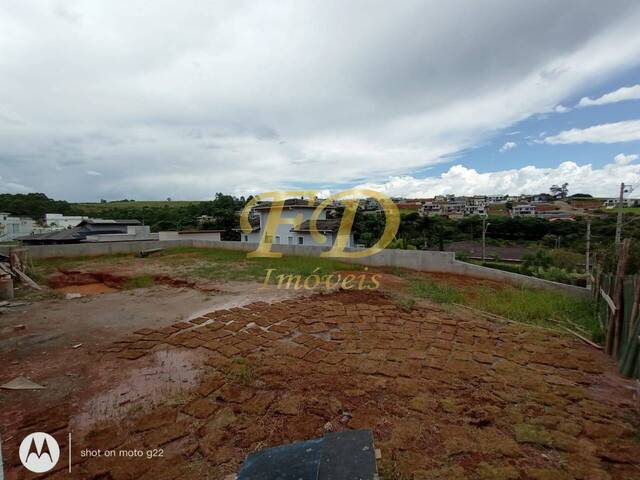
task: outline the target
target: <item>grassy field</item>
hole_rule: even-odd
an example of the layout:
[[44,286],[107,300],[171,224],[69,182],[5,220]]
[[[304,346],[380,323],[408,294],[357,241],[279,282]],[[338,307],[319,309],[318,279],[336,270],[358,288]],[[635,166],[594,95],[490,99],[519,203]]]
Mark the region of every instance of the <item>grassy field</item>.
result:
[[423,277],[409,276],[409,294],[415,298],[429,300],[442,304],[462,304],[516,321],[548,328],[561,330],[565,327],[579,331],[597,342],[602,341],[603,334],[598,321],[594,316],[594,307],[591,300],[576,297],[553,291],[523,288],[508,285],[497,287],[482,285],[471,287],[462,287],[440,280],[436,281]]
[[271,277],[282,274],[304,276],[314,274],[322,276],[340,270],[362,270],[364,267],[328,259],[313,257],[286,257],[272,259],[268,258],[246,258],[246,252],[220,249],[205,249],[185,247],[181,247],[166,250],[146,259],[137,259],[127,254],[111,255],[96,257],[77,257],[34,260],[34,276],[39,280],[43,279],[58,268],[75,269],[101,269],[109,265],[125,267],[137,263],[141,266],[169,268],[176,276],[196,278],[217,281],[264,281],[268,269],[273,269]]
[[[97,270],[116,268],[131,271],[133,279],[126,284],[126,288],[142,288],[153,285],[149,272],[171,272],[171,276],[216,281],[251,281],[264,282],[268,270],[272,269],[270,283],[275,283],[276,275],[325,275],[344,270],[358,271],[363,270],[364,266],[315,257],[248,258],[246,252],[220,249],[183,248],[166,249],[159,254],[145,259],[141,259],[126,255],[48,259],[34,261],[33,277],[42,283],[47,275],[59,268]],[[395,268],[393,274],[405,279],[407,283],[398,292],[394,292],[401,304],[410,309],[418,299],[426,299],[443,305],[462,304],[516,321],[556,329],[567,327],[581,332],[596,341],[600,341],[602,336],[599,324],[593,314],[592,301],[574,297],[558,292],[522,288],[506,285],[471,284],[462,286],[453,279],[443,278],[433,279],[426,275]]]
[[166,251],[167,255],[178,253],[190,253],[203,260],[202,264],[196,267],[193,272],[197,277],[219,280],[250,280],[263,281],[268,270],[273,269],[272,275],[287,274],[306,276],[314,274],[322,276],[340,270],[360,270],[364,267],[333,260],[314,257],[298,257],[284,256],[280,258],[246,258],[246,252],[226,250],[187,248],[178,248]]

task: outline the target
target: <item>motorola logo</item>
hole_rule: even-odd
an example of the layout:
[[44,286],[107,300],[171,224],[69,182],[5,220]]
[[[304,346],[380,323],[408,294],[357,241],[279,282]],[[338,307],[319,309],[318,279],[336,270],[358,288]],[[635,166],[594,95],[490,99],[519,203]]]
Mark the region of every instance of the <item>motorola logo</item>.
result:
[[19,450],[19,456],[22,463],[29,471],[36,473],[41,473],[49,471],[57,464],[60,454],[60,449],[58,443],[51,435],[41,432],[36,432],[28,435],[22,440]]

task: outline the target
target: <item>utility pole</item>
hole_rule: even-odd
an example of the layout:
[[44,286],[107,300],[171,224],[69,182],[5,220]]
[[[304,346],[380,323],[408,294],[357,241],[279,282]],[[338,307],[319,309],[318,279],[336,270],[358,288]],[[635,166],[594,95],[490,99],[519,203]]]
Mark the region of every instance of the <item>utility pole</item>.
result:
[[482,263],[486,262],[485,261],[486,253],[486,234],[488,227],[491,224],[486,222],[486,215],[483,215],[482,220]]
[[622,229],[623,211],[624,198],[625,184],[621,182],[620,189],[618,207],[618,211],[616,228],[615,241],[616,245],[619,245],[621,242]]
[[590,272],[590,251],[591,229],[591,221],[590,217],[587,221],[586,244],[585,271],[587,275],[587,285],[591,284],[590,283],[589,278]]

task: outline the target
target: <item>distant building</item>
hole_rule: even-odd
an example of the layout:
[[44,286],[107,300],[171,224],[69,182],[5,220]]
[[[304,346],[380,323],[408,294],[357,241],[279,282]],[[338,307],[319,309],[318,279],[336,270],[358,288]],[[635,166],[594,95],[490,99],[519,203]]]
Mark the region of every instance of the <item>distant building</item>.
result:
[[[138,220],[115,220],[89,219],[81,221],[76,227],[42,233],[35,233],[15,238],[26,245],[64,244],[85,242],[86,241],[115,241],[138,240],[148,240],[149,227],[142,226]],[[141,227],[131,229],[128,227]]]
[[522,204],[524,205],[517,205],[513,206],[511,215],[514,217],[536,217],[536,205]]
[[458,197],[448,196],[446,203],[442,205],[442,214],[450,218],[460,218],[464,217],[465,211],[466,201],[464,197]]
[[54,213],[46,213],[45,216],[45,223],[48,228],[52,230],[58,230],[63,229],[72,228],[76,226],[84,220],[88,220],[90,217],[82,216],[66,216],[62,214]]
[[502,204],[507,203],[508,199],[508,195],[491,195],[486,197],[486,203],[489,204]]
[[[310,230],[310,218],[318,204],[309,205],[309,201],[302,199],[286,199],[281,215],[283,219],[295,219],[299,214],[301,221],[298,225],[284,224],[278,224],[274,237],[265,239],[273,244],[323,246],[331,247],[336,242],[340,219],[326,219],[326,209],[321,212],[318,218],[317,226],[318,231],[326,236],[326,243],[318,243],[313,237]],[[251,220],[252,232],[245,233],[240,230],[241,242],[250,243],[258,243],[265,234],[264,230],[271,207],[271,202],[256,205],[252,210],[258,215]],[[353,235],[351,233],[347,242],[347,247],[354,247]]]
[[474,216],[476,215],[481,216],[485,216],[487,215],[486,206],[485,204],[467,204],[466,206],[465,204],[464,215],[467,216]]
[[127,225],[126,232],[118,233],[103,233],[87,235],[84,242],[111,242],[134,241],[140,241],[159,240],[159,234],[150,232],[150,227],[146,225]]
[[421,217],[427,217],[438,216],[442,214],[442,204],[438,202],[432,201],[425,201],[421,206],[418,212]]
[[[640,207],[640,199],[625,198],[623,201],[623,208],[629,208]],[[605,208],[609,209],[618,208],[619,199],[617,198],[612,198],[606,200],[603,204]]]
[[527,201],[531,203],[543,203],[548,202],[554,200],[554,198],[552,195],[544,193],[540,193],[542,194],[532,195],[527,197]]
[[0,241],[10,241],[14,240],[18,237],[32,233],[36,228],[36,223],[31,217],[15,216],[7,212],[0,212]]
[[453,219],[476,215],[486,215],[486,197],[482,196],[464,197],[458,197],[451,195],[447,195],[446,197],[438,196],[431,200],[424,201],[418,211],[421,217],[446,216]]
[[367,197],[369,198],[362,199],[360,200],[358,205],[361,210],[377,210],[381,208],[379,202],[378,204],[377,200],[371,197]]

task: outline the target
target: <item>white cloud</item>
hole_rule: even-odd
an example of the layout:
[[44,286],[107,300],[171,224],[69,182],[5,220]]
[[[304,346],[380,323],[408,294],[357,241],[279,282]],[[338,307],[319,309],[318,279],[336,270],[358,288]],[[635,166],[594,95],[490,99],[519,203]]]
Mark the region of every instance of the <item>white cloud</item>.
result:
[[619,165],[626,165],[638,159],[638,155],[636,154],[630,154],[626,155],[622,153],[620,153],[614,157],[615,163]]
[[509,141],[510,142],[506,142],[499,150],[500,152],[504,152],[514,148],[518,145],[516,144],[518,143]]
[[560,104],[559,104],[555,106],[554,111],[557,113],[565,113],[569,111],[571,109]]
[[86,174],[92,176],[102,176],[102,173],[99,172],[94,170],[90,170],[86,171]]
[[4,193],[26,193],[33,192],[33,188],[29,186],[24,185],[11,181],[5,181],[1,175],[0,178],[0,190]]
[[586,192],[595,196],[612,197],[616,195],[621,181],[631,184],[640,183],[640,164],[624,165],[616,163],[607,164],[600,168],[595,168],[590,164],[581,166],[572,161],[562,163],[554,168],[541,168],[533,166],[526,166],[521,168],[482,173],[461,165],[454,165],[447,171],[438,176],[422,178],[417,178],[410,176],[397,176],[384,183],[372,183],[359,185],[363,188],[371,188],[385,193],[390,196],[401,196],[411,198],[427,198],[443,194],[471,195],[492,194],[530,194],[548,192],[551,185],[568,181],[570,192]]
[[623,87],[613,92],[605,94],[598,98],[594,99],[587,97],[582,98],[577,105],[577,107],[583,107],[608,104],[628,100],[636,100],[640,99],[640,84],[629,87]]
[[546,137],[543,141],[548,144],[596,143],[613,143],[640,140],[640,120],[630,120],[613,123],[597,125],[583,129],[576,128],[560,132],[556,135]]

